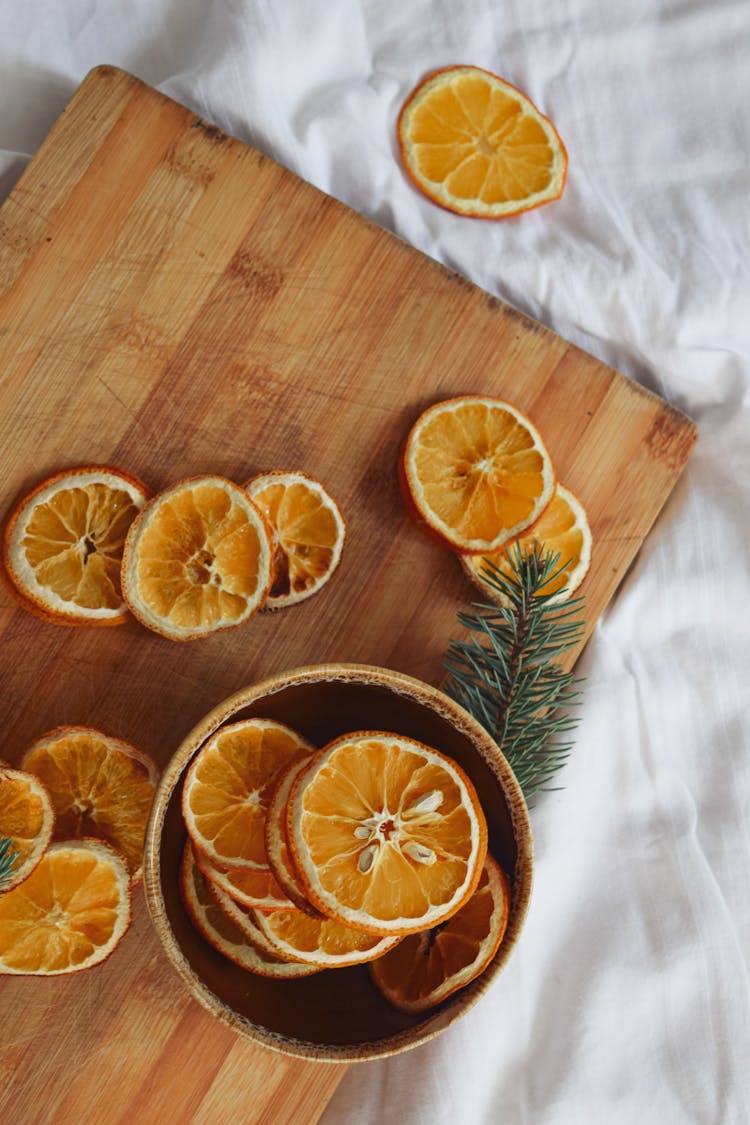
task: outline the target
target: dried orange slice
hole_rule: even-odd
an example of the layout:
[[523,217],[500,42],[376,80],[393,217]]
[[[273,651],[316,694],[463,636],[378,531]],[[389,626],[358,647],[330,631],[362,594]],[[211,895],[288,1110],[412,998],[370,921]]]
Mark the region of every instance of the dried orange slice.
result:
[[246,483],[245,487],[266,518],[271,528],[274,549],[272,582],[265,608],[274,609],[295,604],[317,593],[330,578],[340,562],[346,535],[346,523],[337,503],[320,482],[299,471],[274,471],[257,476]]
[[399,935],[386,937],[369,933],[353,928],[334,919],[319,916],[313,917],[299,910],[294,909],[285,911],[256,911],[253,918],[256,924],[280,955],[323,968],[342,967],[371,961],[390,951],[401,939]]
[[122,565],[122,592],[133,613],[145,626],[170,639],[186,641],[246,622],[263,605],[271,579],[271,545],[269,531],[263,516],[243,489],[222,477],[208,476],[181,481],[156,496],[133,523],[126,541]]
[[21,767],[38,777],[47,788],[55,811],[54,838],[58,840],[94,837],[103,839],[122,853],[134,880],[140,879],[145,831],[159,775],[156,765],[148,756],[129,744],[91,727],[59,727],[41,736],[26,751],[21,760]]
[[487,844],[487,825],[473,784],[455,762],[420,742],[387,732],[362,732],[343,735],[321,750],[294,783],[288,804],[287,830],[294,863],[312,904],[326,915],[372,934],[401,935],[435,926],[460,908],[473,892],[480,877]]
[[265,845],[264,828],[271,783],[278,772],[300,751],[312,752],[313,747],[295,731],[274,720],[254,718],[223,726],[207,741],[194,758],[187,773],[183,790],[182,809],[188,833],[195,847],[217,866],[269,870]]
[[413,1013],[421,1012],[436,1005],[480,975],[492,960],[500,945],[507,925],[510,901],[510,890],[507,878],[495,860],[488,853],[477,889],[465,905],[443,924],[424,932],[407,936],[398,947],[374,963],[370,969],[375,984],[389,1002],[401,1010]]
[[214,865],[208,857],[193,848],[193,854],[203,876],[212,884],[218,887],[240,904],[261,910],[282,909],[291,909],[295,904],[287,897],[270,869],[242,868],[225,868]]
[[181,866],[181,889],[183,901],[194,926],[205,940],[215,949],[236,964],[256,974],[269,977],[290,978],[308,976],[320,970],[315,966],[281,960],[251,940],[246,929],[241,929],[219,905],[196,862],[193,850],[188,842],[185,848]]
[[400,463],[402,487],[407,505],[415,519],[457,551],[484,554],[496,550],[535,521],[550,501],[556,485],[551,460],[539,433],[528,419],[514,406],[502,400],[476,396],[466,396],[440,402],[427,409],[417,420],[407,437]]
[[310,765],[311,757],[307,754],[301,754],[290,762],[277,776],[271,791],[265,822],[265,837],[266,851],[270,867],[284,893],[298,909],[313,916],[319,916],[319,912],[305,898],[305,889],[295,868],[288,845],[287,824],[287,803],[294,783],[300,773]]
[[580,585],[589,569],[592,545],[592,537],[585,509],[572,492],[558,484],[551,500],[538,519],[502,550],[483,556],[462,556],[461,563],[471,580],[492,600],[502,605],[506,603],[504,596],[483,574],[488,563],[508,576],[513,572],[506,551],[514,550],[516,542],[524,554],[536,545],[545,551],[550,551],[560,556],[553,577],[538,592],[546,596],[553,595],[556,602],[566,601]]
[[3,562],[6,574],[25,607],[54,623],[85,625],[116,625],[125,622],[127,613],[121,590],[120,569],[124,543],[129,528],[149,496],[145,484],[114,466],[92,466],[68,470],[46,479],[16,505],[7,521],[3,545]]
[[563,193],[567,171],[567,152],[553,124],[515,86],[482,69],[469,66],[455,66],[432,73],[408,96],[398,119],[397,134],[404,165],[412,180],[432,201],[462,215],[497,219],[521,213],[559,198]]
[[0,765],[0,838],[10,840],[9,853],[17,855],[12,868],[0,885],[0,890],[9,891],[29,876],[41,859],[51,839],[54,825],[54,813],[50,797],[44,785],[32,774]]
[[131,914],[129,879],[125,862],[115,850],[99,840],[62,841],[51,845],[31,875],[12,891],[0,897],[0,974],[58,975],[87,969],[105,960],[118,944],[129,926]]

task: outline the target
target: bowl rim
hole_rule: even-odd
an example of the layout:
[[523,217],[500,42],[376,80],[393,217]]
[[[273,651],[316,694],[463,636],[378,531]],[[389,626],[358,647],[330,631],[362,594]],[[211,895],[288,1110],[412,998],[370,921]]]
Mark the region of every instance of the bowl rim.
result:
[[[475,1005],[506,964],[517,942],[527,916],[532,887],[534,850],[527,805],[514,772],[492,737],[463,707],[437,688],[405,673],[370,664],[330,662],[323,664],[305,665],[278,672],[239,689],[212,708],[185,736],[163,771],[151,809],[144,842],[143,881],[149,915],[165,953],[195,999],[220,1020],[254,1042],[285,1055],[317,1062],[346,1063],[389,1057],[430,1041]],[[228,1007],[198,976],[173,935],[161,888],[161,836],[166,813],[174,791],[196,752],[215,731],[243,708],[294,685],[319,682],[337,682],[379,685],[430,707],[467,737],[489,767],[504,792],[518,854],[512,881],[515,893],[508,926],[499,951],[492,963],[476,980],[452,996],[432,1015],[427,1014],[423,1022],[379,1039],[353,1044],[318,1044],[273,1032]]]

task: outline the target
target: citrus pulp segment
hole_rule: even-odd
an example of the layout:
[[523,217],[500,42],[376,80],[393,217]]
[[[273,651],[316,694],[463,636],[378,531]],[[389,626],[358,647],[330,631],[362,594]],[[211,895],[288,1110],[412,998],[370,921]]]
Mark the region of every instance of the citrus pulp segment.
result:
[[457,910],[473,892],[481,873],[487,842],[487,824],[472,782],[454,761],[420,742],[387,732],[365,731],[341,736],[319,752],[294,783],[287,808],[287,832],[293,860],[312,904],[322,913],[371,934],[400,935],[434,926]]
[[88,727],[60,727],[41,736],[24,752],[20,767],[39,778],[48,790],[55,813],[54,839],[59,840],[92,837],[103,839],[123,854],[134,881],[140,877],[145,831],[160,773],[152,759],[126,742]]
[[123,623],[128,616],[121,588],[121,562],[125,540],[132,522],[147,501],[148,491],[142,482],[113,466],[91,466],[68,470],[48,478],[17,503],[7,522],[3,544],[3,564],[8,578],[25,607],[55,624],[110,625]]
[[125,544],[122,566],[122,590],[129,607],[142,624],[169,639],[187,641],[243,623],[255,614],[265,601],[271,578],[271,542],[267,523],[244,489],[221,477],[205,476],[178,482],[155,497],[133,523]]
[[272,580],[265,608],[274,609],[295,604],[317,593],[329,579],[340,563],[346,535],[346,523],[338,505],[321,483],[301,472],[272,471],[255,477],[246,483],[245,488],[266,518],[272,530],[273,551]]
[[498,399],[476,396],[464,396],[436,403],[421,414],[408,434],[399,466],[407,503],[419,522],[455,550],[468,553],[486,553],[498,549],[537,519],[551,499],[556,482],[550,457],[538,431],[514,405]]
[[0,765],[0,839],[10,839],[10,853],[16,853],[14,864],[7,879],[2,885],[2,891],[7,892],[27,878],[38,864],[51,840],[54,826],[54,813],[50,797],[45,787],[38,778],[26,772]]
[[184,848],[180,876],[180,884],[183,901],[193,924],[204,939],[220,953],[236,964],[256,974],[269,977],[290,978],[306,976],[318,971],[316,967],[278,959],[253,942],[249,937],[218,904],[217,900],[210,892],[205,878],[196,863],[192,848],[189,843]]
[[406,1012],[417,1013],[433,1007],[479,976],[490,963],[501,943],[507,924],[510,902],[510,888],[506,875],[488,853],[482,875],[475,891],[465,905],[448,920],[435,928],[407,936],[396,948],[373,964],[370,969],[375,984],[387,1000],[394,1006]]
[[285,725],[269,719],[247,719],[221,727],[197,753],[186,775],[182,799],[183,815],[192,843],[216,865],[242,868],[269,869],[265,845],[265,820],[271,785],[277,773],[300,751],[311,752],[313,748],[305,739]]
[[12,891],[0,896],[0,974],[58,975],[83,970],[104,961],[119,943],[130,923],[131,907],[128,871],[122,857],[111,847],[99,840],[73,840],[52,844],[29,877]]
[[495,219],[518,214],[559,198],[563,192],[567,171],[567,153],[554,126],[517,87],[486,71],[471,66],[454,66],[432,73],[409,95],[400,113],[397,126],[398,141],[406,171],[418,188],[437,204],[463,215]]
[[508,576],[513,572],[506,553],[509,549],[514,553],[516,542],[524,554],[537,545],[545,552],[552,552],[560,556],[553,576],[538,592],[544,595],[554,595],[554,602],[566,601],[580,585],[589,569],[592,545],[592,536],[584,507],[572,492],[558,484],[550,502],[536,521],[500,551],[489,553],[485,556],[462,555],[461,563],[471,580],[495,602],[505,604],[505,596],[489,582],[483,572],[488,562]]

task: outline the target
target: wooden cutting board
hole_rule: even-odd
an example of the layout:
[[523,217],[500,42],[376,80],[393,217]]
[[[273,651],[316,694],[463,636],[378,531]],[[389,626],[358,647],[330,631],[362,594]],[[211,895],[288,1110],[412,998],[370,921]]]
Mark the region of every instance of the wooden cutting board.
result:
[[[191,726],[219,700],[263,675],[304,663],[350,661],[387,665],[437,684],[446,643],[457,634],[455,615],[474,595],[455,560],[410,525],[400,500],[395,471],[397,451],[410,423],[428,403],[466,391],[507,397],[529,414],[545,436],[560,479],[580,495],[590,514],[595,544],[586,593],[589,632],[629,566],[685,463],[696,435],[691,423],[659,399],[127,74],[104,66],[90,72],[0,212],[0,509],[48,472],[76,464],[114,461],[159,488],[186,474],[221,473],[241,482],[262,468],[299,467],[326,481],[348,516],[351,536],[340,572],[323,594],[290,611],[260,617],[243,628],[188,645],[173,645],[132,623],[115,630],[66,629],[42,624],[0,593],[2,755],[16,762],[29,740],[60,723],[89,723],[126,738],[165,763]],[[134,924],[115,956],[89,974],[46,980],[2,978],[0,1119],[19,1125],[95,1122],[314,1122],[329,1099],[345,1068],[286,1059],[248,1044],[189,1000],[153,935],[139,891]]]

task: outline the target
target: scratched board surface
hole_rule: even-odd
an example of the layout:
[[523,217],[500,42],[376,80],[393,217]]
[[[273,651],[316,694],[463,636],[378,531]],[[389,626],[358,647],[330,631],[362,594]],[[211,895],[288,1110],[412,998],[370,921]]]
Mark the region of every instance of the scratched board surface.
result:
[[[0,590],[2,756],[16,762],[30,740],[58,724],[91,724],[133,742],[164,764],[192,725],[223,697],[264,675],[305,663],[352,661],[390,666],[437,684],[445,645],[456,634],[455,613],[474,595],[456,561],[412,527],[401,504],[396,475],[397,450],[411,422],[428,403],[469,391],[507,397],[531,416],[546,438],[560,479],[581,496],[590,516],[596,546],[585,587],[588,634],[621,579],[684,466],[696,434],[691,424],[667,404],[122,71],[104,67],[89,74],[0,212],[0,454],[3,510],[40,478],[67,465],[118,463],[158,489],[181,477],[210,471],[241,481],[266,468],[300,468],[325,481],[348,515],[349,539],[340,571],[320,595],[299,606],[190,645],[174,645],[132,622],[118,629],[66,629],[40,623]],[[251,1101],[260,1121],[315,1121],[344,1069],[289,1059],[248,1044],[190,1000],[160,950],[138,891],[133,926],[111,960],[89,973],[49,980],[2,978],[0,1118],[21,1125],[55,1122],[165,1120],[239,1122]]]

